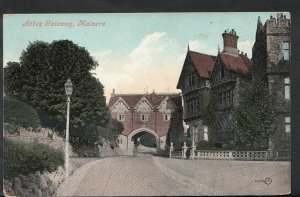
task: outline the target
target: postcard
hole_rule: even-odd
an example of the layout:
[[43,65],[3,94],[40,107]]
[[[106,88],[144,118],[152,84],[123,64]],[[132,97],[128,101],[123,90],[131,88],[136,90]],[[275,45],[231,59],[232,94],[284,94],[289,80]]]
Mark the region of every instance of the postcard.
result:
[[3,14],[4,128],[4,196],[167,196],[276,195],[289,194],[291,190],[290,148],[291,144],[291,95],[290,91],[291,47],[291,16],[289,12],[184,12],[180,13],[125,13],[61,14]]

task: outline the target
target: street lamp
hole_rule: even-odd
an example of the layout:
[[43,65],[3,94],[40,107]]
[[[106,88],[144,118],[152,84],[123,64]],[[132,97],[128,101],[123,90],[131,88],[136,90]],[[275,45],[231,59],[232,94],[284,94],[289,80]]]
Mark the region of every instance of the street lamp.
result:
[[68,145],[69,141],[69,120],[70,102],[70,96],[71,96],[73,91],[73,87],[72,83],[70,79],[69,78],[65,84],[65,90],[67,98],[67,113],[66,130],[66,136],[65,153],[65,162],[66,178],[68,178],[69,172],[69,149]]

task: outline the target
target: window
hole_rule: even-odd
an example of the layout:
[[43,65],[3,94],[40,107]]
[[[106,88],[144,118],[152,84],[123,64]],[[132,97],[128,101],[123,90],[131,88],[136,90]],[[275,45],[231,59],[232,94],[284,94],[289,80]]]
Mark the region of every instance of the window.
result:
[[290,52],[290,43],[288,42],[283,42],[283,56],[284,60],[289,60]]
[[221,100],[219,100],[221,108],[225,108],[230,107],[233,105],[233,90],[228,90],[230,91],[226,91],[219,94],[219,99]]
[[224,67],[225,66],[221,65],[220,77],[223,78],[224,76]]
[[195,83],[196,81],[196,74],[194,73],[190,74],[188,76],[188,86],[193,86],[197,83]]
[[171,114],[164,114],[164,116],[163,116],[165,121],[170,121],[171,119]]
[[125,120],[125,115],[123,114],[118,114],[118,120],[122,122]]
[[289,133],[291,131],[290,126],[290,117],[285,117],[285,132]]
[[148,121],[148,115],[146,114],[141,114],[141,121]]
[[284,82],[285,92],[285,99],[288,99],[286,100],[290,99],[290,80],[287,76],[287,78],[284,78]]
[[206,126],[204,126],[204,141],[208,141],[208,127]]
[[207,87],[210,87],[210,84],[209,80],[206,80],[205,83]]

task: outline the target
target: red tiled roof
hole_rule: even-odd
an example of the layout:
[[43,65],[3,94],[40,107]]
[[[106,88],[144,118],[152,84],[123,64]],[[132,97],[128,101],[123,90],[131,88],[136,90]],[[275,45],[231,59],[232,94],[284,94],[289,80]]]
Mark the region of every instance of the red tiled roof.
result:
[[209,55],[196,52],[192,51],[188,51],[189,54],[200,76],[201,77],[205,78],[209,78],[214,66],[216,58],[216,56]]
[[180,97],[180,94],[160,94],[153,93],[149,94],[117,94],[111,97],[109,101],[108,106],[109,108],[113,106],[119,98],[122,98],[130,108],[134,108],[143,96],[145,96],[145,97],[150,104],[154,107],[158,107],[164,99],[168,96],[169,96],[172,101],[173,101],[176,106],[177,104],[176,97]]
[[243,74],[243,75],[250,76],[252,72],[252,63],[250,59],[244,55],[239,54],[239,56],[234,56],[222,53],[219,53],[219,56],[222,62],[226,67],[228,69],[236,73]]

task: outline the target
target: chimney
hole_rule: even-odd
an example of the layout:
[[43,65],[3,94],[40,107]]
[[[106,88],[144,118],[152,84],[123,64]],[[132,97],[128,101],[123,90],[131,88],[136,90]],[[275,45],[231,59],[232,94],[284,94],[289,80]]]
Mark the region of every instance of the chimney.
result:
[[238,55],[237,42],[239,37],[236,34],[236,32],[233,28],[231,31],[227,30],[225,30],[223,34],[222,33],[224,45],[223,52],[224,53],[236,56]]
[[113,89],[112,92],[111,97],[115,96],[115,89]]

